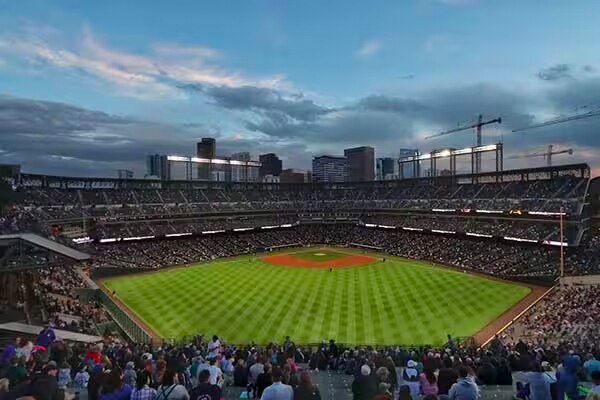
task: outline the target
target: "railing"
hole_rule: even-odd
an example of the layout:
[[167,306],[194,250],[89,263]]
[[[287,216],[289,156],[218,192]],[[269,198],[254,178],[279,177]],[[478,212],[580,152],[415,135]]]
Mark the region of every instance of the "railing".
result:
[[104,307],[124,333],[132,340],[137,343],[150,343],[152,338],[149,333],[148,333],[141,327],[123,310],[116,304],[113,301],[108,295],[101,290],[97,290],[97,301],[104,306]]

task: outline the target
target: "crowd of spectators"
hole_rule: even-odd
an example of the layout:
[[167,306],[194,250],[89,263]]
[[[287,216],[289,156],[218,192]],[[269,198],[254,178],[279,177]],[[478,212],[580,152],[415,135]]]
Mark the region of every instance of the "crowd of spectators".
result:
[[442,346],[400,347],[358,347],[339,344],[332,340],[310,347],[297,346],[288,336],[279,344],[273,343],[263,346],[252,344],[235,346],[216,336],[209,338],[199,335],[185,343],[156,345],[133,343],[107,337],[101,342],[87,345],[66,343],[50,328],[45,328],[34,341],[18,337],[15,344],[6,347],[0,360],[0,377],[4,377],[7,388],[0,387],[2,399],[29,395],[35,398],[63,399],[67,393],[76,393],[91,400],[128,399],[221,400],[226,392],[241,393],[242,399],[289,400],[321,399],[321,389],[312,379],[318,371],[347,375],[353,379],[351,386],[352,397],[357,400],[420,400],[475,400],[480,398],[481,387],[500,385],[507,387],[513,386],[516,398],[536,400],[567,399],[583,399],[583,392],[600,392],[600,368],[597,348],[589,349],[564,344],[557,346],[541,343],[533,344],[520,340],[514,343],[504,343],[497,337],[484,349],[451,338]]
[[272,190],[240,189],[224,187],[212,189],[119,189],[107,187],[96,189],[20,188],[21,200],[18,207],[26,210],[38,220],[48,220],[82,218],[102,218],[110,220],[146,218],[156,216],[255,210],[290,210],[381,209],[478,209],[508,211],[514,209],[533,211],[558,212],[562,206],[570,213],[577,213],[584,200],[587,180],[568,175],[550,180],[540,180],[516,182],[449,185],[441,185],[422,180],[417,184],[400,183],[388,187],[382,186],[339,187],[335,188],[312,186]]

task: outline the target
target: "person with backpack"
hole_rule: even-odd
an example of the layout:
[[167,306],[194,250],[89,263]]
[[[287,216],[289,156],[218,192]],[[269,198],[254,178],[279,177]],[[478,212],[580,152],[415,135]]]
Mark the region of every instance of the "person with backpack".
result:
[[189,394],[184,386],[179,384],[176,374],[176,372],[168,368],[164,373],[161,385],[158,387],[156,400],[189,400],[190,398]]
[[210,383],[210,372],[207,370],[202,370],[199,375],[199,383],[190,393],[190,400],[220,400],[222,396],[222,392],[220,387],[216,385]]

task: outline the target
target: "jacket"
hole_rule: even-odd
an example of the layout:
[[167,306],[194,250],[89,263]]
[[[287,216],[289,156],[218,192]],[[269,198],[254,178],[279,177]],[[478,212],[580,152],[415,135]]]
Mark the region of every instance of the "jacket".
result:
[[459,378],[455,384],[450,388],[449,395],[450,400],[478,400],[480,396],[479,395],[479,390],[477,386],[471,379],[467,378]]
[[577,385],[578,385],[577,370],[579,366],[579,359],[574,356],[569,356],[564,359],[563,365],[557,372],[557,381],[558,399],[564,399],[566,395],[568,399],[573,400],[578,399],[582,397],[578,394]]

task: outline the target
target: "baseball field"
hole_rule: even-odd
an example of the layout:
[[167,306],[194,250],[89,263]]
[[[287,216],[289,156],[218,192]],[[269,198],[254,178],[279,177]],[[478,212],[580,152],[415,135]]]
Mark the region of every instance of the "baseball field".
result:
[[174,338],[202,333],[209,335],[217,334],[231,343],[266,343],[290,336],[298,343],[312,343],[333,338],[340,342],[354,344],[442,344],[448,334],[455,336],[469,336],[476,333],[528,295],[531,289],[519,285],[490,279],[436,266],[430,263],[385,256],[342,250],[320,248],[296,250],[272,255],[239,257],[160,271],[112,278],[102,282],[107,289],[159,337]]

